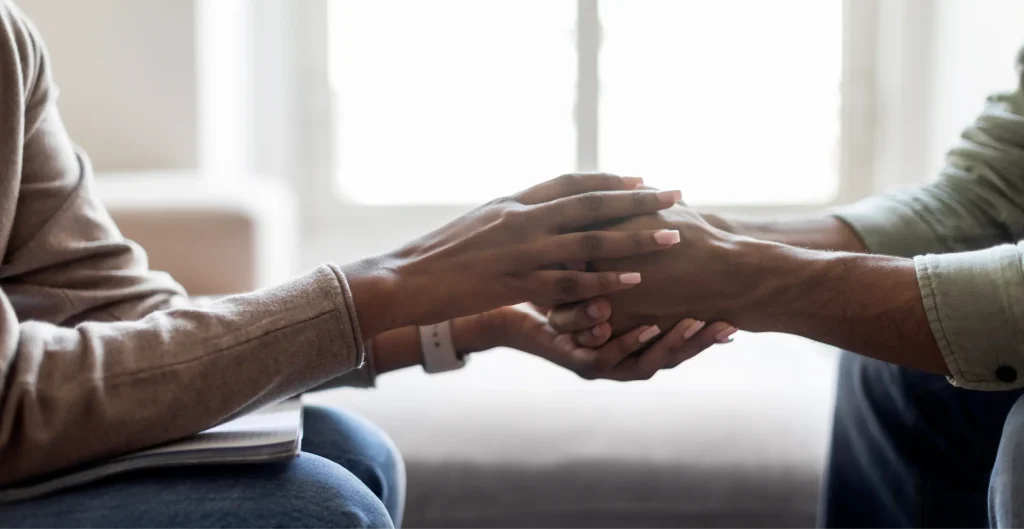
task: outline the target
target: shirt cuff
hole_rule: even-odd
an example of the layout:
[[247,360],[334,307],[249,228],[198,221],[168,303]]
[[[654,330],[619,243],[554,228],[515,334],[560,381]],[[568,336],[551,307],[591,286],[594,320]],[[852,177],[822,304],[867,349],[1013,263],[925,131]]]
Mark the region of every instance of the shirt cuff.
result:
[[952,254],[919,256],[915,258],[916,271],[930,327],[951,373],[950,381],[956,386],[981,390],[1008,390],[1024,387],[1024,356],[1020,348],[1024,322],[1024,270],[1021,259],[1024,243],[1016,245],[1004,245],[980,251]]
[[913,198],[905,195],[887,195],[865,199],[851,205],[838,208],[832,211],[832,215],[843,221],[853,229],[871,253],[902,257],[912,257],[942,250],[942,243],[936,234],[913,210]]
[[335,275],[342,288],[344,309],[350,319],[347,326],[351,328],[358,350],[357,362],[355,368],[316,387],[308,391],[313,392],[343,387],[366,388],[374,388],[377,372],[375,367],[372,340],[364,341],[361,333],[353,297],[346,278],[340,268],[333,264],[328,266]]

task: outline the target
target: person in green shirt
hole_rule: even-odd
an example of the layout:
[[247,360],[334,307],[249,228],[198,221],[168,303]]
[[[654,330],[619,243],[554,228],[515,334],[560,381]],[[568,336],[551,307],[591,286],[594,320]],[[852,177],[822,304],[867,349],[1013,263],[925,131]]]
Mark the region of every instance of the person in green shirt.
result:
[[[618,229],[672,228],[682,233],[682,243],[662,253],[589,264],[592,270],[631,269],[643,274],[645,284],[599,301],[610,306],[609,337],[642,323],[664,327],[687,318],[710,322],[724,340],[737,328],[757,332],[783,332],[807,337],[849,351],[842,355],[832,442],[820,519],[825,526],[1024,526],[1024,401],[1017,403],[1024,386],[1024,85],[1016,91],[989,96],[981,114],[954,145],[937,180],[915,189],[873,198],[816,216],[792,220],[753,220],[699,214],[684,205],[619,224]],[[694,353],[685,347],[627,358],[646,376],[686,360]],[[558,332],[576,332],[602,322],[580,310],[590,302],[557,308],[549,317]],[[598,346],[601,340],[579,331],[576,341]],[[1024,49],[1017,57],[1018,73],[1024,72]],[[680,330],[667,333],[660,340],[675,340]]]

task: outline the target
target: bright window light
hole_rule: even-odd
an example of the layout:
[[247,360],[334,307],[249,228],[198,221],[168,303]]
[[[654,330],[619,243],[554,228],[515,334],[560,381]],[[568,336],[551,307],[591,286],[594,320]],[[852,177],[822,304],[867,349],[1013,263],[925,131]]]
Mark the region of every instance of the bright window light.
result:
[[[337,111],[335,152],[336,186],[348,200],[363,204],[454,204],[484,201],[575,169],[578,138],[574,117],[577,85],[576,0],[331,0],[329,21],[331,82]],[[600,0],[598,5],[603,37],[599,47],[598,166],[604,171],[643,176],[653,185],[682,188],[691,204],[822,204],[834,199],[839,185],[838,160],[842,42],[842,0]]]
[[825,204],[837,195],[842,41],[842,0],[602,0],[599,4],[605,39],[600,54],[600,165],[603,170],[641,176],[658,187],[682,188],[689,203],[734,204]]
[[360,203],[376,204],[425,203],[460,203],[485,201],[575,169],[575,131],[573,121],[576,74],[575,41],[575,0],[334,0],[329,2],[332,82],[338,100],[336,159],[338,184],[346,197]]

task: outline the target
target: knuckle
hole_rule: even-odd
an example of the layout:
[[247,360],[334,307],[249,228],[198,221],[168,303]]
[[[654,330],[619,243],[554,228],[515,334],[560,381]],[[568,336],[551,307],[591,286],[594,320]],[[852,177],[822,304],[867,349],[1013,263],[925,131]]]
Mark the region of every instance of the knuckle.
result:
[[577,173],[568,173],[558,176],[555,180],[557,183],[567,189],[575,189],[581,182],[581,175]]
[[643,191],[633,191],[631,194],[632,204],[635,210],[645,210],[649,207],[650,201],[649,197],[652,196],[651,193]]
[[599,235],[591,232],[581,234],[580,241],[581,246],[588,256],[594,255],[600,251],[603,246],[604,242],[603,238]]
[[634,248],[639,249],[646,248],[648,239],[643,233],[636,232],[631,235],[631,240]]
[[512,202],[516,200],[510,196],[501,196],[490,201],[485,205],[492,206]]
[[604,198],[600,193],[592,192],[581,195],[578,199],[582,209],[588,212],[596,212],[601,210],[604,205]]
[[523,224],[527,217],[526,210],[522,208],[510,207],[506,207],[501,212],[499,216],[499,223],[517,226]]
[[567,271],[559,276],[556,282],[556,290],[558,294],[565,298],[570,298],[576,295],[579,291],[581,287],[581,278],[579,272],[573,271]]

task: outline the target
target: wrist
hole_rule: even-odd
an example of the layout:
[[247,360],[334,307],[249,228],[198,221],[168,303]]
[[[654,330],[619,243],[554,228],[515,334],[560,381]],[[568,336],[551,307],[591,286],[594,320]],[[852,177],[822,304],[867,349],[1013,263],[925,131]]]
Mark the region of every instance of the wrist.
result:
[[397,279],[390,269],[380,264],[378,259],[365,259],[339,267],[344,275],[352,295],[361,334],[364,340],[369,340],[384,332],[406,326],[409,320],[400,309],[405,305],[399,302]]
[[452,338],[457,353],[463,356],[473,353],[488,350],[500,345],[500,337],[498,333],[499,325],[497,321],[497,310],[491,312],[452,319]]
[[813,251],[749,237],[734,237],[725,245],[729,254],[726,261],[733,264],[729,273],[734,295],[726,296],[729,306],[722,309],[723,319],[742,329],[757,332],[779,331],[779,320],[784,318],[782,313],[791,309],[790,303],[799,303],[799,291],[808,288],[821,288],[827,272],[829,253]]

